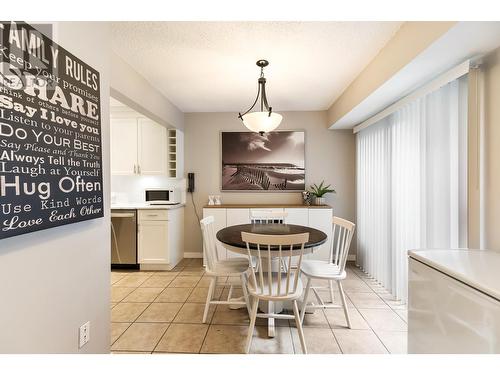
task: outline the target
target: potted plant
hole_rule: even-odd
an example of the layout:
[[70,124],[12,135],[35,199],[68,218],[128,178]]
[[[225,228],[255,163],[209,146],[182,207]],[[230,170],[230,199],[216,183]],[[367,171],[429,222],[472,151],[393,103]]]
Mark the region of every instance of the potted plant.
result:
[[323,180],[319,185],[315,184],[311,185],[310,189],[311,193],[314,197],[314,204],[317,205],[324,205],[325,203],[325,199],[324,195],[327,193],[336,193],[335,190],[330,188],[331,186],[330,184],[326,185],[325,184]]

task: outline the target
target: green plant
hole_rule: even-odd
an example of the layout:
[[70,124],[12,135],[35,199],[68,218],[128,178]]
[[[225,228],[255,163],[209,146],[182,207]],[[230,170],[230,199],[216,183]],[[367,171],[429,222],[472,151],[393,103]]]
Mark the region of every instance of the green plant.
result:
[[311,193],[315,196],[319,198],[323,197],[326,193],[336,193],[335,189],[330,189],[331,184],[324,186],[324,181],[322,181],[319,186],[316,184],[311,185],[310,188]]

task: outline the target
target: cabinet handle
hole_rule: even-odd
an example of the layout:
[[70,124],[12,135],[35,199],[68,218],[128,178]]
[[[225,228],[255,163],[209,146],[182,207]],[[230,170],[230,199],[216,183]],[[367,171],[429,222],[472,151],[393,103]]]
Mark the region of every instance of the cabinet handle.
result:
[[137,165],[138,171],[137,173],[140,174],[141,172],[141,170],[140,165]]
[[136,174],[136,166],[134,163],[134,174]]

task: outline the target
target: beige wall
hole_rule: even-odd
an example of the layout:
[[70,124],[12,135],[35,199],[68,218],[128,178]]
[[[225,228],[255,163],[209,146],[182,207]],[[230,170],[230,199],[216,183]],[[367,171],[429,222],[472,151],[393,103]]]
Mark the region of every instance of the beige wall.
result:
[[[351,130],[327,130],[327,112],[282,112],[284,119],[279,129],[306,130],[306,185],[324,180],[336,188],[337,194],[329,194],[326,201],[333,206],[335,214],[354,221],[355,213],[355,138]],[[220,130],[234,131],[246,129],[234,113],[190,113],[185,115],[185,173],[194,172],[196,177],[194,198],[200,215],[209,195],[220,194],[224,203],[301,203],[301,193],[220,193]],[[188,195],[185,219],[185,252],[202,252],[202,247],[199,226]]]
[[387,44],[346,89],[342,94],[330,107],[328,111],[328,126],[330,126],[349,112],[395,74],[455,25],[457,22],[419,22],[405,22],[394,36]]
[[184,113],[181,111],[166,98],[161,93],[119,56],[110,51],[110,63],[112,68],[110,74],[111,95],[133,109],[161,124],[168,127],[174,127],[178,129],[183,129],[184,123]]
[[484,81],[484,138],[485,142],[484,147],[484,204],[484,248],[500,250],[500,143],[500,49],[497,49],[486,58],[483,68],[484,73],[483,77]]
[[[105,217],[35,232],[1,240],[0,247],[0,353],[108,353],[110,340],[110,317],[109,313],[110,273],[109,158],[109,29],[106,23],[76,22],[57,23],[56,42],[100,72],[101,93],[103,177]],[[90,342],[79,351],[78,347],[78,328],[87,321],[91,321]]]

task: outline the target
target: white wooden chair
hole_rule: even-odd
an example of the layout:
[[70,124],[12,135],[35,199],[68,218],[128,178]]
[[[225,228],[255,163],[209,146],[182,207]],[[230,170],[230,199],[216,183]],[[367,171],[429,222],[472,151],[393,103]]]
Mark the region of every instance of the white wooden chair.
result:
[[[295,319],[303,353],[307,355],[307,350],[301,323],[297,300],[302,296],[303,288],[300,276],[300,268],[295,269],[291,267],[292,257],[298,256],[298,267],[303,260],[304,244],[309,240],[309,233],[286,235],[264,235],[242,232],[242,240],[246,242],[249,261],[254,255],[257,264],[250,267],[251,272],[248,282],[248,291],[253,300],[250,315],[250,323],[246,345],[246,353],[249,352],[256,320],[257,317],[280,319]],[[272,312],[264,313],[257,313],[260,299],[270,302],[277,302],[292,301],[294,315],[278,314]],[[272,272],[272,258],[278,261],[278,264],[287,263],[288,267],[284,270],[279,266],[277,272]]]
[[[304,260],[300,267],[303,275],[307,277],[307,281],[301,311],[301,321],[303,321],[306,309],[331,308],[340,307],[334,303],[333,281],[337,282],[341,300],[341,304],[343,308],[348,328],[351,328],[351,324],[344,291],[342,286],[342,282],[346,277],[345,267],[350,245],[355,228],[355,224],[339,217],[333,217],[332,228],[332,238],[329,261],[313,260]],[[317,291],[320,289],[325,289],[325,287],[314,287],[311,285],[313,279],[329,280],[329,288],[331,303],[325,303]],[[307,305],[310,289],[315,294],[318,304]]]
[[275,223],[284,224],[288,213],[282,210],[262,209],[251,209],[250,212],[250,220],[252,224],[262,223],[264,224]]
[[[246,278],[249,267],[248,259],[244,258],[235,258],[224,260],[220,260],[218,255],[216,237],[214,227],[214,216],[208,216],[200,221],[203,238],[203,245],[206,256],[206,275],[211,278],[203,316],[203,323],[207,322],[206,321],[210,305],[224,304],[233,306],[241,305],[245,305],[250,313],[250,308],[246,284]],[[222,301],[213,299],[214,294],[217,284],[217,277],[239,277],[241,281],[241,285],[243,293],[243,301],[239,300],[231,299],[233,290],[233,284],[231,284],[227,299]]]

